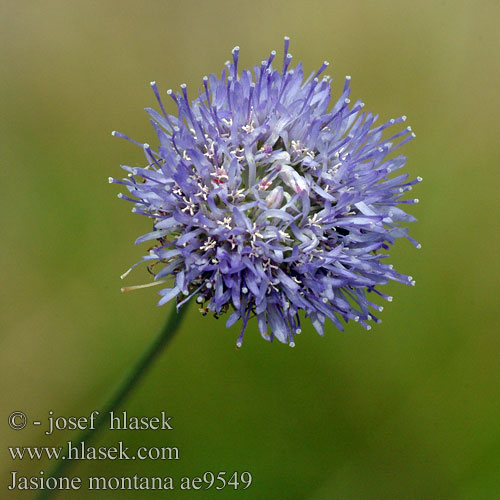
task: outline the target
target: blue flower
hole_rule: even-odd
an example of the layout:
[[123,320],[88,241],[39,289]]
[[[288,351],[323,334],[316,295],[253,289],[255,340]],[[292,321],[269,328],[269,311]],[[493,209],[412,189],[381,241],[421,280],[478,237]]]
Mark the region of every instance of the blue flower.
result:
[[249,320],[255,316],[262,338],[294,345],[294,336],[300,332],[301,310],[322,336],[326,317],[343,331],[342,321],[354,320],[370,330],[369,321],[381,322],[372,312],[383,308],[367,298],[372,292],[389,301],[393,299],[377,289],[391,280],[414,286],[413,278],[396,272],[386,261],[386,251],[397,238],[405,237],[420,248],[399,223],[416,220],[397,205],[417,203],[418,199],[401,199],[421,178],[408,182],[408,174],[390,175],[404,166],[407,158],[393,153],[414,136],[409,126],[385,139],[387,128],[405,121],[404,116],[375,127],[376,116],[362,110],[363,102],[350,103],[350,77],[346,77],[339,99],[331,104],[331,78],[321,75],[328,66],[327,61],[305,80],[301,63],[290,69],[289,38],[285,38],[282,70],[273,69],[274,52],[251,71],[238,71],[239,47],[235,47],[219,79],[215,74],[203,78],[203,88],[193,100],[183,83],[180,92],[166,91],[179,110],[176,116],[166,113],[155,82],[151,83],[161,111],[147,109],[158,138],[155,150],[116,131],[112,134],[132,141],[144,150],[147,165],[143,168],[123,166],[129,176],[123,180],[109,179],[128,188],[130,195],[118,195],[134,203],[133,212],[152,218],[153,230],[137,239],[136,243],[155,242],[142,260],[154,276],[154,283],[162,284],[160,306],[177,297],[177,309],[195,296],[202,313],[213,312],[217,317],[228,311],[227,328],[241,320],[240,346]]

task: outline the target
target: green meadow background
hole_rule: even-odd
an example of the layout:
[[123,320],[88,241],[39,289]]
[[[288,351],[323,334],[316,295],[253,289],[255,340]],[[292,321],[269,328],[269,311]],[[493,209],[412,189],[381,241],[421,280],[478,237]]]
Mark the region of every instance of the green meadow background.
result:
[[[239,325],[225,330],[225,319],[203,318],[192,305],[181,330],[122,408],[132,415],[157,415],[163,410],[173,417],[173,432],[107,431],[94,444],[102,446],[124,441],[127,446],[178,446],[182,457],[178,462],[82,462],[67,471],[70,476],[196,476],[208,471],[251,471],[254,483],[247,491],[152,492],[116,491],[59,493],[56,499],[93,499],[222,498],[331,500],[444,499],[471,500],[500,498],[500,436],[499,219],[500,3],[492,1],[223,1],[0,1],[0,225],[1,229],[0,346],[0,498],[33,499],[33,492],[7,492],[12,469],[28,476],[51,470],[48,461],[11,461],[7,445],[56,445],[77,437],[71,430],[47,437],[33,424],[18,432],[7,427],[9,413],[23,409],[31,420],[45,420],[50,409],[57,415],[85,416],[99,407],[159,331],[170,309],[157,307],[157,289],[120,294],[120,275],[146,251],[132,242],[151,227],[146,219],[130,213],[131,205],[117,199],[118,187],[108,184],[108,176],[121,177],[120,164],[142,164],[141,150],[110,135],[115,128],[141,141],[156,144],[144,107],[157,106],[148,82],[156,80],[162,94],[186,81],[193,96],[204,74],[219,72],[236,44],[241,47],[241,68],[258,63],[274,48],[281,57],[283,35],[289,35],[295,63],[302,60],[308,73],[329,59],[337,97],[346,73],[352,75],[352,99],[361,98],[383,121],[405,114],[418,138],[405,146],[408,172],[425,180],[412,192],[422,202],[409,210],[420,220],[411,226],[411,234],[422,243],[421,251],[400,240],[393,249],[391,263],[416,279],[417,286],[389,285],[385,289],[396,298],[382,312],[383,323],[368,332],[353,323],[341,334],[330,324],[323,339],[307,324],[294,349],[262,341],[254,322],[248,329],[242,350],[234,349]],[[145,269],[139,268],[125,280],[130,285],[148,281]]]

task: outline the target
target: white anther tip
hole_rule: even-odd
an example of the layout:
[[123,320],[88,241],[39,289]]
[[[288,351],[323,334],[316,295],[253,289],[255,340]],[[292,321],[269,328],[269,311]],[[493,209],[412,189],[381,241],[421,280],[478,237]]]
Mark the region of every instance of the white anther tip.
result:
[[112,131],[111,134],[113,136],[115,136],[119,133],[116,131]]
[[112,177],[108,177],[108,181],[109,183],[113,183],[114,179]]
[[238,46],[236,46],[232,49],[232,53],[236,52],[240,50],[240,47]]
[[291,40],[290,39],[290,37],[286,36],[284,36],[284,40],[287,41]]
[[417,180],[418,182],[422,182],[423,178],[419,176],[418,175]]
[[119,198],[123,198],[124,195],[122,193],[118,193],[117,197]]
[[349,75],[348,74],[345,78],[347,79],[345,80],[351,80],[351,76]]
[[236,344],[236,348],[239,348],[237,349],[241,348],[242,344],[241,340],[240,342],[239,340]]
[[407,117],[408,116],[404,115],[401,117],[402,121],[406,121]]
[[414,201],[414,203],[417,203],[415,204],[419,203],[419,199],[417,198],[415,198]]
[[156,82],[155,81],[151,81],[150,83],[150,87],[151,85],[152,87],[156,85]]
[[393,297],[392,296],[388,296],[387,299],[387,301],[392,302],[393,301]]
[[302,330],[299,328],[298,327],[295,333],[297,334],[301,334]]
[[129,269],[124,273],[120,276],[120,279],[124,279],[132,270],[132,268]]
[[367,325],[366,328],[367,330],[371,330],[371,325]]
[[344,101],[345,104],[349,104],[350,103],[350,99],[348,98],[347,97]]
[[293,348],[294,346],[295,348],[295,343],[294,342],[290,342],[289,345],[289,346]]
[[148,149],[150,146],[148,143],[144,143],[143,145],[144,149]]

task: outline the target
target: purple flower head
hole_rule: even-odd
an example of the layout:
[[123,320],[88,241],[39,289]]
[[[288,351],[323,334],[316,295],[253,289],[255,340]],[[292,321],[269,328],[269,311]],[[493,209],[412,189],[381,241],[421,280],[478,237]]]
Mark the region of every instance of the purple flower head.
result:
[[401,236],[420,246],[399,223],[416,220],[397,205],[417,203],[418,199],[401,199],[421,178],[408,182],[408,174],[390,175],[405,165],[406,158],[393,153],[414,137],[410,126],[385,139],[386,128],[406,121],[404,116],[375,127],[376,116],[362,110],[362,101],[351,104],[348,76],[338,99],[331,105],[331,78],[322,75],[328,63],[305,79],[301,63],[290,69],[289,38],[285,38],[282,70],[272,68],[275,52],[251,70],[238,71],[239,47],[235,47],[219,79],[215,74],[203,78],[203,89],[193,99],[183,83],[180,92],[166,91],[179,110],[176,116],[166,113],[155,82],[151,82],[160,110],[147,109],[157,136],[156,147],[138,143],[118,132],[112,134],[132,141],[144,150],[147,165],[143,168],[123,166],[129,177],[111,182],[125,185],[131,195],[118,195],[134,203],[133,212],[152,218],[153,230],[137,239],[136,243],[155,242],[143,258],[156,283],[162,284],[160,306],[177,297],[177,309],[194,297],[202,313],[213,312],[217,317],[228,311],[227,327],[241,321],[240,346],[249,320],[256,316],[262,338],[294,345],[294,336],[301,332],[299,314],[302,310],[322,336],[326,317],[343,331],[342,321],[354,320],[370,330],[369,321],[381,322],[371,311],[383,309],[368,299],[370,291],[392,301],[377,288],[391,280],[414,286],[413,278],[397,272],[385,262],[387,249]]

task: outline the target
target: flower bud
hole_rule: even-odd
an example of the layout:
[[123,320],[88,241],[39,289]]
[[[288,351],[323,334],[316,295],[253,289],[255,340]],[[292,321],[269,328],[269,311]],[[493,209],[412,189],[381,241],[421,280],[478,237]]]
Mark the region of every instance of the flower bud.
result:
[[282,165],[279,174],[284,183],[294,191],[299,194],[304,192],[309,194],[309,187],[306,182],[305,178],[300,175],[295,169],[288,165]]
[[275,209],[280,207],[283,201],[284,195],[282,186],[277,186],[270,192],[266,198],[266,203],[267,207],[271,209]]
[[273,164],[274,165],[284,164],[290,162],[290,154],[286,151],[282,151],[274,154],[272,158]]

